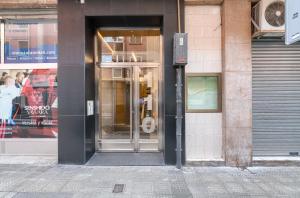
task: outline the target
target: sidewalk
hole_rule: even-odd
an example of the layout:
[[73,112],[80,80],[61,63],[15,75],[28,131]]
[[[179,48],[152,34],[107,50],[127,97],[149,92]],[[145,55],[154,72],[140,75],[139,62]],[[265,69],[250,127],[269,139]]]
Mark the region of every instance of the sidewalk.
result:
[[[178,170],[172,166],[167,166],[147,167],[143,166],[137,167],[111,167],[58,165],[49,159],[48,164],[46,162],[35,165],[33,163],[13,164],[4,163],[3,156],[0,160],[0,197],[14,197],[18,198],[25,197],[31,198],[40,197],[58,198],[63,197],[83,197],[90,198],[94,197],[109,198],[116,198],[120,197],[129,198],[157,198],[222,197],[300,197],[300,167],[282,167],[270,168],[252,167],[243,171],[236,168],[222,167],[184,167],[182,171]],[[112,192],[115,184],[124,184],[124,188],[123,192],[117,193]]]
[[0,166],[1,164],[12,165],[16,164],[21,165],[25,165],[44,166],[49,166],[56,165],[57,163],[57,156],[38,156],[40,155],[34,156],[30,155],[26,156],[14,155],[16,156],[11,155],[5,156],[7,155],[0,155]]

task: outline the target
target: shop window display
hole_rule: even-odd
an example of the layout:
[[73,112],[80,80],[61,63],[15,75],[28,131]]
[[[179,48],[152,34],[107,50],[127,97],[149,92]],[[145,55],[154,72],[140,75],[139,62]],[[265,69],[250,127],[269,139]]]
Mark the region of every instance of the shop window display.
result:
[[3,83],[0,87],[0,119],[1,123],[0,132],[0,138],[53,138],[57,137],[57,82],[56,69],[33,69],[31,70],[5,70],[1,72],[6,74],[2,81]]
[[[57,125],[57,70],[55,65],[57,64],[57,24],[56,20],[40,19],[27,19],[9,20],[11,19],[0,22],[5,24],[1,26],[4,36],[4,42],[2,43],[4,51],[2,52],[3,58],[1,60],[0,75],[0,138],[56,138],[58,134]],[[50,64],[48,68],[46,64]],[[40,64],[44,64],[42,68]]]
[[5,63],[57,63],[57,22],[49,20],[51,21],[44,20],[40,21],[36,20],[6,20],[4,24],[5,41],[4,42],[4,59]]

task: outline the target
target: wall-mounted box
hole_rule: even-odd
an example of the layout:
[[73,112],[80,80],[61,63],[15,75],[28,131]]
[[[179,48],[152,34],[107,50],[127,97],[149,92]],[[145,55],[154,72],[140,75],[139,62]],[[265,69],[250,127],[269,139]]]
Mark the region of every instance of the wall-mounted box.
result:
[[179,65],[183,66],[187,64],[187,48],[188,50],[187,42],[188,37],[187,33],[176,33],[174,34],[173,53],[173,65],[175,66]]

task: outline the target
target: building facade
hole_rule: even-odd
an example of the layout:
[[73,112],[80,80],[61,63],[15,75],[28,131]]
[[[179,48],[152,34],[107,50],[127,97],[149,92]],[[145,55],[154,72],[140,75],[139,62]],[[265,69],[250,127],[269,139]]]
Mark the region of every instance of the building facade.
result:
[[[285,47],[281,36],[252,37],[253,29],[251,21],[251,11],[258,1],[240,0],[182,0],[178,2],[174,0],[130,0],[126,1],[110,0],[99,1],[95,0],[77,1],[73,0],[43,1],[4,1],[0,2],[1,12],[1,74],[6,74],[11,77],[3,77],[2,94],[7,90],[11,94],[0,97],[2,116],[0,154],[7,155],[57,155],[59,164],[84,164],[96,156],[99,161],[116,158],[135,159],[138,166],[142,161],[147,165],[152,165],[151,159],[160,161],[160,164],[176,164],[176,71],[172,64],[173,52],[173,33],[180,31],[188,33],[188,63],[182,76],[184,80],[184,95],[182,147],[182,163],[189,165],[209,165],[250,166],[260,157],[283,156],[290,160],[296,160],[300,149],[300,133],[298,121],[300,117],[298,84],[300,80],[299,69],[300,65],[299,44]],[[14,89],[7,85],[13,76]]]

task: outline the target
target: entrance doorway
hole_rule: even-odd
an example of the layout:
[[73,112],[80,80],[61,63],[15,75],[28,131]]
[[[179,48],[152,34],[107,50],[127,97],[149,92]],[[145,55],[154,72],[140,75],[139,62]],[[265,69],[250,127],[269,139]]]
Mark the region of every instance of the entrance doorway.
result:
[[161,97],[160,90],[161,68],[160,33],[159,29],[101,29],[97,32],[98,36],[98,55],[99,63],[96,69],[98,111],[96,140],[98,140],[96,144],[98,151],[105,152],[157,152],[161,151],[162,145],[162,139],[160,119],[161,114],[160,105]]

